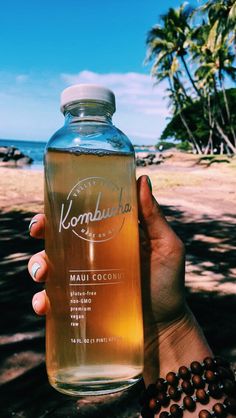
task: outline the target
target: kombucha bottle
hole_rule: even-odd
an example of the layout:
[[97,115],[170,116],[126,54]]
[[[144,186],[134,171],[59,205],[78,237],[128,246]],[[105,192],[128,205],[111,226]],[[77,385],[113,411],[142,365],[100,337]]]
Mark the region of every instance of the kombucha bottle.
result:
[[95,85],[75,85],[63,90],[61,97],[61,109],[65,117],[65,125],[52,136],[47,145],[45,153],[45,203],[46,225],[45,237],[46,252],[49,262],[49,272],[46,286],[46,290],[49,301],[49,308],[46,318],[46,360],[48,377],[52,386],[61,392],[73,395],[94,395],[110,393],[125,389],[134,384],[140,379],[143,367],[143,327],[140,282],[139,242],[134,150],[128,138],[112,124],[112,115],[115,110],[115,97],[111,91],[103,87]]

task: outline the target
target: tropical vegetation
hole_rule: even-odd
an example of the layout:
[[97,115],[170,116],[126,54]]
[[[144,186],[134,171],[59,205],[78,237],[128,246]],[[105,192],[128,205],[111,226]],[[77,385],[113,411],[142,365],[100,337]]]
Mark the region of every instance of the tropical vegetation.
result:
[[233,87],[236,81],[236,34],[235,30],[236,24],[236,0],[209,0],[199,7],[194,9],[184,2],[178,9],[170,8],[166,14],[161,16],[160,23],[154,26],[149,32],[147,38],[147,57],[146,61],[152,64],[151,72],[157,83],[168,81],[167,93],[173,117],[171,121],[162,134],[162,139],[174,138],[189,142],[198,154],[219,153],[236,154],[236,116],[235,105],[236,91]]

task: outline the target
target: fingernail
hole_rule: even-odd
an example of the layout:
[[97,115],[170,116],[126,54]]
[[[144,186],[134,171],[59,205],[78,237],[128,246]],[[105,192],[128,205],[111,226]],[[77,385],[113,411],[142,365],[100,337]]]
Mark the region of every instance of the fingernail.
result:
[[39,305],[39,303],[37,299],[35,299],[37,298],[33,299],[32,304],[33,308],[37,313],[37,308]]
[[32,219],[30,223],[28,229],[29,229],[29,233],[30,232],[32,225],[38,222],[38,220],[36,219]]
[[35,312],[37,313],[39,310],[39,306],[40,304],[38,299],[36,298],[38,297],[34,297],[32,301],[32,305]]
[[148,176],[146,177],[148,186],[151,192],[152,192],[152,184],[150,179]]
[[36,275],[38,270],[42,267],[41,266],[39,263],[36,262],[32,265],[31,270],[31,274],[34,280],[36,279]]

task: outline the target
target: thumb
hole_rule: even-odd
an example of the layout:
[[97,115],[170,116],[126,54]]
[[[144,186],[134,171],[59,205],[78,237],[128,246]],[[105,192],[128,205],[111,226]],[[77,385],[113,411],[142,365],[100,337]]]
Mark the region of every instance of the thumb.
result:
[[141,225],[144,229],[147,235],[147,237],[150,241],[155,240],[160,240],[175,236],[174,232],[168,223],[159,205],[153,196],[151,190],[151,184],[150,180],[148,176],[141,176],[138,180],[137,184],[138,188],[138,198],[139,218]]

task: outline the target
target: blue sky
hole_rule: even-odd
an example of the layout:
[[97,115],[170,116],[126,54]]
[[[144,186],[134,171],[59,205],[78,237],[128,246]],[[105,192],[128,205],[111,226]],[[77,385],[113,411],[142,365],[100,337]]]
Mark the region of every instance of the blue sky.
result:
[[131,137],[133,143],[155,143],[167,122],[168,113],[167,102],[163,100],[165,84],[153,88],[153,81],[149,74],[150,68],[144,66],[146,34],[151,27],[158,22],[159,16],[170,8],[179,6],[182,2],[175,0],[156,1],[130,0],[82,0],[43,0],[39,1],[13,0],[1,4],[0,45],[1,56],[0,77],[0,138],[47,140],[64,122],[59,110],[59,102],[60,92],[69,85],[79,82],[91,82],[105,85],[113,90],[117,99],[117,110],[114,120],[118,127]]

